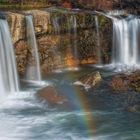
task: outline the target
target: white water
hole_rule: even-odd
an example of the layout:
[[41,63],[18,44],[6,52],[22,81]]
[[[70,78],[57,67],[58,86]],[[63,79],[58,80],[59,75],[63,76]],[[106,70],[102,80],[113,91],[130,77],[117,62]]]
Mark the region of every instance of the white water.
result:
[[77,42],[77,20],[75,15],[73,15],[72,18],[72,23],[71,23],[73,26],[73,32],[74,40],[73,44],[74,50],[74,55],[76,59],[78,59],[78,55]]
[[127,11],[123,10],[115,10],[107,12],[107,15],[115,16],[126,15],[127,15]]
[[[77,111],[59,111],[53,108],[49,108],[42,103],[37,102],[35,98],[33,93],[28,94],[19,94],[18,96],[10,97],[3,103],[1,103],[0,110],[0,139],[3,140],[61,140],[121,140],[129,139],[133,139],[138,140],[140,135],[139,126],[139,116],[136,117],[135,115],[128,117],[126,111],[122,112],[118,110],[110,111],[96,110],[92,111],[81,111],[83,110]],[[91,134],[92,130],[87,124],[88,120],[94,127],[95,135]],[[88,118],[89,115],[92,118]]]
[[[84,119],[87,115],[92,113],[86,112],[80,112],[76,111],[70,112],[58,112],[55,110],[47,108],[47,105],[45,108],[42,103],[37,103],[31,93],[31,95],[27,95],[27,97],[22,96],[12,97],[8,98],[7,101],[0,106],[0,118],[1,116],[0,123],[0,139],[3,140],[26,140],[24,139],[31,140],[99,140],[99,138],[102,140],[106,140],[111,135],[105,136],[107,135],[102,135],[96,136],[93,138],[87,135],[87,131],[88,131],[84,125],[85,120]],[[104,112],[96,112],[97,116],[101,114],[104,115]]]
[[7,94],[8,95],[12,93],[13,94],[18,92],[19,90],[19,84],[18,79],[17,68],[13,46],[11,38],[8,24],[6,20],[4,20],[0,19],[0,85],[1,95],[3,95]]
[[52,19],[53,26],[55,31],[55,35],[60,35],[60,28],[59,19],[60,18],[56,17]]
[[122,65],[126,67],[139,66],[140,62],[139,54],[140,48],[139,50],[140,44],[140,40],[139,42],[140,34],[140,20],[133,16],[130,16],[125,19],[114,19],[113,22],[113,48],[112,63],[115,65]]
[[99,58],[98,63],[101,64],[102,64],[101,53],[100,39],[99,25],[99,21],[98,16],[95,16],[95,21],[96,29],[97,37],[97,41],[98,51],[97,49],[98,53],[98,60]]
[[71,51],[72,51],[75,58],[76,59],[78,59],[78,55],[77,42],[77,20],[75,15],[73,15],[67,19],[68,29],[67,30],[69,31],[67,31],[70,37],[71,35],[73,39],[71,41],[71,37],[70,39],[70,43]]
[[32,16],[30,15],[28,16],[26,16],[27,33],[27,39],[29,48],[30,46],[31,51],[32,59],[34,63],[35,64],[28,64],[27,69],[26,76],[26,80],[29,81],[39,81],[37,82],[41,81],[42,77],[41,76],[40,64],[39,57],[38,48],[37,44],[36,39],[34,28]]

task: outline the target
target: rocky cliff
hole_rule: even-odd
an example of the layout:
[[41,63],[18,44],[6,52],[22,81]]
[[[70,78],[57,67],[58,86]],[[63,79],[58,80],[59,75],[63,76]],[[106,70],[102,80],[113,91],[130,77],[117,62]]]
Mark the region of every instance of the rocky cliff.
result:
[[140,14],[140,1],[138,0],[91,0],[87,1],[83,0],[78,0],[81,5],[83,5],[83,7],[96,9],[97,10],[111,10],[120,9],[118,10],[123,9],[124,11],[124,9],[132,13],[139,14]]
[[26,70],[26,65],[30,62],[31,58],[31,49],[27,43],[27,35],[26,20],[25,16],[32,15],[33,17],[34,28],[38,46],[39,53],[42,72],[46,73],[47,72],[51,72],[54,70],[72,67],[76,67],[83,64],[97,64],[101,59],[103,63],[109,63],[110,59],[110,54],[112,43],[112,21],[104,16],[98,15],[92,12],[86,11],[75,11],[63,9],[55,8],[50,8],[43,10],[35,10],[19,12],[18,13],[12,12],[7,12],[6,15],[10,26],[11,34],[15,48],[16,55],[18,68],[20,74],[23,76]]

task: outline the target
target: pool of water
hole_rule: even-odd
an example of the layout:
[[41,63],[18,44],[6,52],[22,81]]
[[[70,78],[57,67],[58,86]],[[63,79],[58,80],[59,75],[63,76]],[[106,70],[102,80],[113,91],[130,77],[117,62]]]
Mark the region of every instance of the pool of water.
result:
[[[136,102],[140,101],[140,97],[138,93],[126,93],[123,95],[116,95],[112,94],[109,88],[109,81],[111,76],[115,74],[109,71],[100,69],[100,71],[103,77],[103,81],[101,85],[94,89],[87,91],[81,88],[78,88],[73,85],[73,82],[77,80],[79,76],[88,72],[92,72],[95,68],[87,67],[81,69],[77,71],[67,71],[59,73],[55,73],[48,75],[44,76],[44,81],[51,83],[57,87],[62,93],[68,97],[70,105],[53,106],[49,106],[46,102],[41,101],[36,98],[36,92],[40,87],[35,86],[27,84],[22,85],[22,89],[26,92],[22,92],[17,95],[12,95],[8,97],[5,101],[1,102],[0,109],[0,140],[140,140],[140,113],[133,113],[129,112],[125,109],[129,104],[132,105]],[[127,94],[136,96],[136,101],[128,101],[128,96]]]

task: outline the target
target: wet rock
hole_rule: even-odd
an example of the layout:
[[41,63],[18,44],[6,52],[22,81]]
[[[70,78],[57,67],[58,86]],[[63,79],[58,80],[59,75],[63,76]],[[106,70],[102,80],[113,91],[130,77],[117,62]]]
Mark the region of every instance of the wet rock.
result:
[[22,76],[24,75],[26,67],[27,59],[27,48],[28,48],[26,40],[26,27],[25,16],[23,14],[19,13],[17,13],[7,12],[7,18],[9,25],[12,39],[15,51],[17,64],[19,74]]
[[62,6],[69,9],[72,9],[72,4],[69,0],[65,0],[62,2]]
[[129,77],[130,84],[129,84],[132,89],[138,92],[140,92],[140,71],[135,71],[137,72],[133,72]]
[[134,113],[140,113],[140,105],[133,105],[135,106],[131,106],[127,108],[128,111]]
[[101,75],[98,71],[96,72],[90,73],[85,75],[80,78],[79,79],[78,81],[74,82],[74,85],[81,86],[82,86],[87,90],[94,87],[100,83],[102,79]]
[[[110,48],[112,48],[112,21],[105,17],[97,15],[98,17],[100,38],[98,38],[95,20],[95,15],[91,12],[84,11],[80,10],[75,12],[72,10],[68,10],[61,8],[49,8],[45,10],[32,10],[24,12],[20,12],[20,11],[16,13],[12,12],[7,12],[7,17],[10,27],[13,43],[15,47],[18,66],[18,70],[21,75],[25,75],[26,63],[34,63],[32,55],[32,49],[27,45],[26,24],[26,20],[25,15],[31,14],[33,17],[33,21],[38,47],[41,69],[44,74],[52,72],[59,69],[77,67],[80,65],[91,64],[97,64],[100,60],[99,51],[101,52],[103,63],[109,63],[111,53]],[[100,47],[96,44],[98,44],[97,40],[99,39],[100,43]],[[75,23],[75,18],[76,20],[76,26]]]
[[27,58],[27,54],[28,50],[27,52],[28,48],[27,50],[28,47],[27,42],[24,40],[19,40],[19,41],[15,43],[15,48],[16,60],[19,74],[23,76],[26,70]]
[[50,13],[47,12],[42,10],[32,10],[30,11],[25,12],[32,15],[33,15],[33,19],[35,28],[35,31],[36,35],[44,34],[48,32],[49,31],[50,17]]
[[112,79],[111,84],[111,88],[115,91],[127,91],[129,87],[128,84],[129,81],[125,80],[124,78],[119,76],[116,76]]
[[26,37],[26,27],[25,16],[23,14],[17,13],[7,12],[7,19],[10,26],[10,28],[13,44],[14,44],[19,41],[19,40],[27,38]]
[[116,76],[113,77],[111,83],[111,88],[116,91],[125,91],[132,90],[138,92],[140,92],[140,71],[136,71],[128,74],[120,74]]
[[93,0],[87,1],[83,0],[79,0],[79,2],[82,6],[83,4],[83,7],[93,8],[97,10],[109,10],[120,9],[124,9],[132,13],[137,13],[137,15],[140,11],[140,1],[138,0]]
[[49,86],[47,87],[46,87],[42,89],[37,92],[37,97],[42,100],[46,101],[49,105],[56,105],[65,104],[63,103],[67,102],[66,96],[65,98],[54,86]]

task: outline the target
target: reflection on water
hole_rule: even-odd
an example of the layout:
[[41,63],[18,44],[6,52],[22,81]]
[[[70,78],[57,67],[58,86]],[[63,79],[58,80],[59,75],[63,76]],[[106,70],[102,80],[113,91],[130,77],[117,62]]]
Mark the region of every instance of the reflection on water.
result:
[[16,97],[12,96],[7,99],[6,102],[1,103],[0,110],[0,140],[63,140],[139,140],[140,134],[140,121],[139,116],[140,114],[130,113],[124,110],[122,103],[125,97],[125,94],[122,100],[117,96],[110,93],[106,86],[106,81],[109,80],[109,75],[113,74],[101,70],[104,80],[103,84],[95,89],[90,90],[87,94],[83,89],[73,86],[72,84],[81,74],[86,73],[93,70],[90,67],[89,71],[88,69],[78,71],[70,72],[58,73],[60,74],[47,75],[47,78],[69,98],[71,104],[73,104],[73,108],[69,109],[67,105],[65,108],[49,107],[46,103],[38,101],[35,97],[35,87],[23,86],[26,87],[26,90],[32,90],[32,93],[22,92]]

